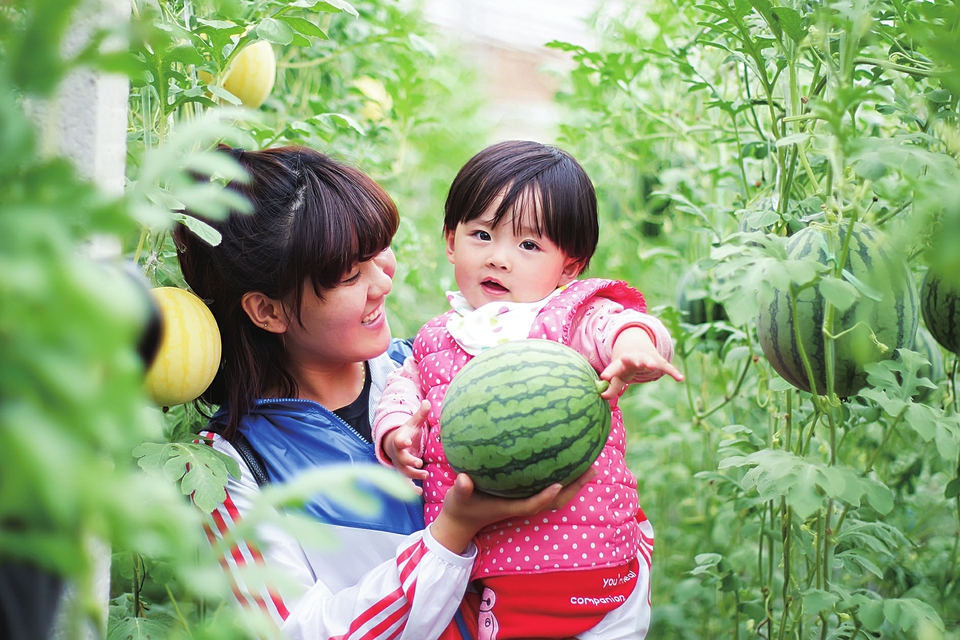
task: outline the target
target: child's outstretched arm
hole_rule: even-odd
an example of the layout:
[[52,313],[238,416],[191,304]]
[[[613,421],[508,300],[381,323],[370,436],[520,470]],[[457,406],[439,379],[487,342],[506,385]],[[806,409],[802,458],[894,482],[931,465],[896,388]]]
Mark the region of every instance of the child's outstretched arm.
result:
[[607,399],[617,398],[628,383],[650,382],[667,374],[680,382],[684,377],[670,362],[673,356],[673,342],[669,332],[660,320],[635,308],[626,308],[614,300],[598,295],[589,300],[579,312],[570,334],[570,346],[585,356],[603,378],[611,383],[602,396]]
[[610,363],[601,372],[600,377],[610,382],[610,386],[600,395],[607,399],[617,398],[626,385],[639,375],[657,372],[668,375],[678,381],[683,381],[683,376],[659,351],[647,329],[643,327],[634,325],[626,327],[617,334],[612,347]]

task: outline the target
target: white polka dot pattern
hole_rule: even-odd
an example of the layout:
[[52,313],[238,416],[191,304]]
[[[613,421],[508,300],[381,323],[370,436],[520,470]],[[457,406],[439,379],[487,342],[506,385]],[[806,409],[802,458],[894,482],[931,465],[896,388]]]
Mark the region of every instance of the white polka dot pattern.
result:
[[[638,518],[639,508],[635,478],[625,463],[625,434],[620,407],[613,407],[611,429],[607,443],[594,465],[600,473],[564,509],[521,522],[505,521],[487,527],[478,534],[480,553],[474,569],[474,576],[532,572],[547,569],[600,567],[626,563],[637,556],[640,537]],[[446,492],[452,486],[455,474],[447,462],[441,447],[439,421],[443,397],[452,378],[470,359],[445,329],[448,313],[433,319],[421,329],[412,347],[425,388],[424,397],[430,401],[424,462],[429,475],[424,487],[425,515],[428,524],[437,518]],[[583,320],[583,310],[594,312],[586,303],[600,292],[629,309],[645,310],[642,295],[624,283],[595,279],[576,281],[541,311],[529,335],[568,344],[574,319]]]

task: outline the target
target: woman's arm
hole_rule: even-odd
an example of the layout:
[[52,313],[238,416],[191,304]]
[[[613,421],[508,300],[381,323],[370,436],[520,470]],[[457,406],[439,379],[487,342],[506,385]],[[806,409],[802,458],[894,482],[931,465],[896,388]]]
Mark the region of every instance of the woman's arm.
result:
[[465,591],[476,551],[471,544],[463,555],[455,554],[438,543],[428,531],[404,537],[386,533],[331,527],[339,540],[353,540],[353,544],[326,548],[305,549],[295,538],[275,526],[260,528],[257,544],[243,539],[224,550],[222,540],[229,539],[252,507],[260,491],[233,446],[218,436],[213,436],[213,447],[235,458],[241,464],[242,478],[228,480],[226,500],[211,514],[208,537],[221,552],[221,563],[227,569],[236,599],[248,609],[259,610],[270,617],[288,638],[307,640],[404,638],[422,640],[436,639],[452,618]]

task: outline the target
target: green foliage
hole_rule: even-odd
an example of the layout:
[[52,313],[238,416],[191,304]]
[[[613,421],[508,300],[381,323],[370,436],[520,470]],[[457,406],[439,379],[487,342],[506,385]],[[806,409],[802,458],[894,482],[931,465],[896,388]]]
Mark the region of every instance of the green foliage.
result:
[[[935,376],[922,355],[901,348],[896,358],[868,365],[867,388],[848,400],[799,392],[774,373],[756,344],[757,294],[817,287],[829,309],[823,330],[828,360],[834,350],[829,318],[877,292],[851,272],[838,228],[860,220],[881,229],[892,239],[889,250],[906,257],[916,276],[929,265],[957,268],[958,100],[957,32],[960,14],[955,2],[800,3],[760,0],[659,1],[602,7],[597,15],[598,51],[558,41],[550,45],[569,54],[575,64],[559,97],[566,108],[563,142],[583,161],[596,184],[605,218],[595,269],[637,283],[652,303],[670,303],[680,276],[691,266],[705,276],[696,293],[723,308],[727,317],[692,325],[672,305],[654,309],[670,327],[687,381],[679,388],[662,381],[630,392],[621,400],[627,425],[637,430],[628,447],[639,478],[642,502],[657,531],[652,638],[759,637],[769,638],[956,637],[960,631],[960,519],[957,402],[954,374]],[[786,256],[786,239],[811,224],[834,230],[827,244],[835,248],[827,265]]]
[[[478,104],[464,89],[472,78],[437,44],[416,7],[392,1],[215,1],[134,2],[130,24],[103,24],[80,51],[63,57],[62,41],[74,23],[76,3],[14,0],[0,8],[0,225],[0,363],[0,558],[39,565],[78,584],[77,618],[67,621],[67,634],[86,616],[103,623],[92,589],[94,563],[89,547],[102,540],[114,547],[109,637],[242,638],[275,633],[258,616],[222,615],[230,589],[202,538],[199,514],[184,496],[207,510],[219,501],[228,475],[240,473],[234,461],[193,440],[206,418],[191,407],[176,407],[164,414],[149,406],[142,389],[143,367],[134,348],[147,314],[144,293],[115,265],[92,261],[82,247],[97,235],[119,238],[126,258],[137,264],[154,284],[184,286],[168,230],[185,223],[213,244],[220,240],[209,226],[177,211],[187,208],[213,218],[248,206],[221,185],[244,176],[233,161],[211,151],[220,140],[250,149],[281,144],[307,144],[352,162],[379,179],[397,199],[405,216],[398,251],[410,265],[393,304],[401,308],[425,290],[441,304],[441,284],[435,276],[442,250],[435,240],[443,189],[482,133],[475,117]],[[68,73],[80,67],[125,74],[131,79],[126,194],[112,198],[80,178],[68,162],[40,154],[28,107],[51,96]],[[277,85],[267,105],[255,112],[239,108],[221,83],[225,69],[242,48],[260,38],[273,44],[280,60]],[[292,509],[317,491],[332,491],[356,508],[379,509],[358,487],[356,475],[339,470],[267,493],[241,533],[254,535],[257,522],[276,521],[276,508]],[[387,473],[371,480],[391,495],[412,496]],[[319,538],[316,523],[293,517],[286,524],[304,536]],[[399,333],[411,333],[430,311],[418,306],[424,317],[406,316]],[[197,185],[194,173],[216,176],[210,184]]]
[[[38,3],[5,5],[2,11],[4,38],[0,60],[0,135],[4,150],[0,173],[0,413],[0,561],[33,564],[77,584],[77,606],[67,614],[68,628],[87,617],[102,625],[93,600],[94,548],[106,541],[160,557],[186,553],[198,539],[196,513],[181,502],[168,484],[152,481],[139,472],[129,452],[140,442],[160,434],[160,413],[148,406],[142,388],[143,367],[135,348],[148,313],[146,292],[123,272],[121,264],[94,260],[82,246],[97,235],[126,235],[138,228],[126,199],[111,198],[81,178],[67,161],[39,154],[35,123],[24,115],[24,100],[43,101],[80,60],[63,60],[56,55],[74,3]],[[88,50],[81,61],[94,66],[100,61]]]

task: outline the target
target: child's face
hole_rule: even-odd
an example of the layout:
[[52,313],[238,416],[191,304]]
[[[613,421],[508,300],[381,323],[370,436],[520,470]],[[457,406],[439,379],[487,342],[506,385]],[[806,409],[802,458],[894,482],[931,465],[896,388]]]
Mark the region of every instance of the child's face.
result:
[[455,278],[460,291],[475,309],[490,302],[534,302],[543,299],[558,287],[574,280],[580,271],[577,261],[569,257],[547,237],[537,235],[526,211],[519,212],[524,221],[519,232],[515,232],[512,216],[504,216],[496,227],[492,226],[493,215],[501,201],[498,197],[480,217],[458,225],[455,231],[445,233],[448,259],[454,266]]

